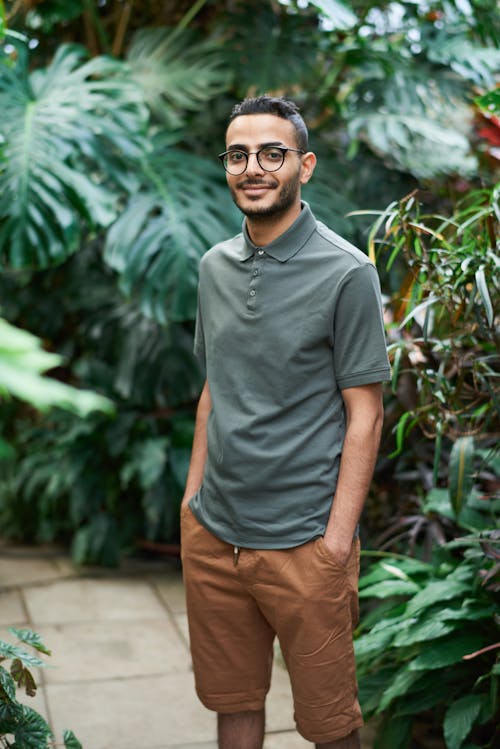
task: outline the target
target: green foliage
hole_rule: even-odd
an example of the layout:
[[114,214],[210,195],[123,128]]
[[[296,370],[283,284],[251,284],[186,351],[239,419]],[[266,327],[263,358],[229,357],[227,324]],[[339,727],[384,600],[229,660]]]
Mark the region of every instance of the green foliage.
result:
[[496,115],[500,114],[500,89],[497,88],[493,90],[476,99],[476,104],[484,111],[492,115]]
[[[30,698],[36,695],[37,685],[29,667],[44,668],[47,663],[18,645],[13,645],[0,638],[0,747],[24,749],[48,749],[55,746],[51,730],[44,718],[36,711],[18,701],[17,690],[23,690]],[[32,647],[37,651],[50,655],[50,651],[44,644],[39,635],[31,630],[9,627],[9,632],[15,636],[19,641]],[[72,731],[65,730],[63,735],[64,747],[68,749],[83,749]],[[7,661],[11,661],[10,669],[7,669]]]
[[391,590],[388,605],[374,607],[364,620],[355,643],[361,699],[365,717],[380,716],[375,746],[386,749],[406,749],[415,740],[420,747],[419,730],[430,725],[435,733],[443,732],[447,749],[460,749],[467,737],[480,747],[493,746],[498,722],[498,617],[500,613],[495,594],[497,587],[488,577],[489,573],[498,573],[498,532],[485,532],[462,540],[459,551],[455,541],[436,551],[432,563],[424,565],[387,554],[381,561],[372,564],[360,581],[360,598],[368,600],[387,598],[387,585]]
[[[359,2],[278,3],[235,0],[221,10],[216,4],[197,2],[188,10],[135,5],[133,14],[107,4],[44,2],[27,12],[17,3],[6,21],[26,38],[3,46],[2,95],[7,102],[0,163],[1,186],[0,251],[5,272],[0,280],[3,317],[36,333],[50,350],[60,351],[67,365],[58,367],[58,377],[97,389],[117,404],[115,421],[96,415],[82,426],[69,414],[38,415],[16,402],[2,404],[0,511],[2,531],[17,539],[68,539],[78,560],[113,562],[138,539],[177,540],[177,507],[188,459],[194,406],[202,378],[191,352],[198,261],[207,248],[239,230],[241,220],[229,200],[223,174],[213,156],[222,148],[226,118],[234,101],[249,93],[276,92],[297,99],[311,128],[311,143],[321,159],[315,177],[304,193],[321,219],[360,245],[363,231],[345,213],[360,205],[380,206],[415,187],[415,178],[424,177],[447,201],[450,174],[476,168],[471,102],[489,86],[496,58],[494,21],[488,20],[489,0],[466,11],[464,3],[378,5]],[[408,408],[398,401],[390,407],[404,470],[405,446],[440,406],[426,410],[431,389],[445,402],[454,367],[428,360],[439,389],[421,367],[417,382],[411,372],[409,335],[427,309],[435,323],[437,304],[420,277],[411,289],[407,320],[394,343],[394,389],[409,379],[414,399]],[[484,395],[491,383],[488,343],[481,342],[464,379],[464,393],[472,381],[482,400],[474,406],[475,421],[455,412],[435,420],[435,487],[443,487],[453,441],[492,425],[495,411]],[[474,304],[469,315],[480,314],[479,332],[494,320],[496,303],[491,280],[491,259],[467,265],[477,227],[471,224],[460,260],[473,276]],[[398,249],[384,277],[385,287],[405,297],[403,252]],[[466,475],[458,475],[457,508]],[[443,351],[454,344],[450,336],[443,341]],[[74,45],[58,45],[61,34]]]
[[4,112],[2,127],[4,141],[0,164],[0,268],[45,267],[64,260],[80,246],[84,227],[91,229],[108,226],[117,215],[116,194],[104,183],[103,174],[123,182],[129,159],[137,158],[140,153],[146,115],[137,86],[123,76],[124,65],[118,61],[101,57],[88,60],[85,50],[73,45],[61,45],[48,68],[29,72],[27,51],[19,44],[19,55],[15,66],[0,65],[0,106]]
[[500,415],[496,373],[498,339],[499,265],[496,245],[500,224],[498,186],[489,190],[472,191],[450,218],[423,213],[414,194],[380,214],[376,227],[384,228],[384,235],[378,245],[378,258],[401,284],[393,290],[391,305],[394,323],[390,334],[394,341],[389,348],[394,364],[393,391],[403,382],[411,391],[407,396],[414,401],[413,416],[426,435],[445,435],[454,440],[459,436],[485,432],[496,423]]
[[131,196],[120,216],[108,232],[104,256],[107,263],[120,274],[120,286],[127,296],[134,292],[139,296],[143,313],[165,324],[168,320],[179,321],[194,318],[196,311],[198,264],[203,253],[225,235],[232,235],[240,229],[241,221],[234,210],[226,188],[223,174],[214,161],[171,147],[165,136],[157,135],[152,138],[152,152],[143,166],[143,180],[137,192]]
[[500,415],[497,378],[498,364],[498,188],[469,192],[449,218],[439,213],[425,213],[414,194],[380,212],[370,234],[370,251],[387,277],[392,292],[388,302],[390,350],[393,366],[392,391],[386,413],[396,447],[391,456],[391,482],[401,482],[396,499],[404,504],[373,543],[375,547],[418,555],[425,563],[381,550],[372,552],[382,560],[372,564],[360,581],[360,597],[367,609],[356,644],[360,678],[360,697],[367,717],[379,717],[375,749],[397,749],[426,746],[430,736],[448,749],[495,746],[498,739],[498,628],[499,518],[497,433]]
[[76,389],[58,381],[42,376],[43,372],[58,366],[63,361],[60,356],[43,350],[40,342],[35,336],[14,327],[0,317],[0,394],[4,396],[10,394],[30,403],[40,410],[45,410],[55,405],[85,416],[96,409],[111,414],[114,406],[109,399],[89,391]]
[[75,563],[117,564],[124,550],[131,549],[142,539],[155,541],[176,538],[178,526],[178,508],[188,465],[192,432],[191,422],[184,423],[180,413],[172,420],[123,410],[112,423],[96,418],[82,422],[62,413],[53,416],[49,425],[27,430],[18,434],[18,452],[16,464],[7,463],[1,482],[2,500],[0,522],[9,536],[49,541],[59,538],[72,539],[72,552]]
[[190,30],[158,28],[140,31],[134,36],[126,56],[132,80],[143,93],[144,99],[154,116],[171,130],[183,126],[187,112],[199,110],[203,105],[228,88],[230,77],[229,70],[222,66],[223,59],[219,47],[211,41],[201,40]]

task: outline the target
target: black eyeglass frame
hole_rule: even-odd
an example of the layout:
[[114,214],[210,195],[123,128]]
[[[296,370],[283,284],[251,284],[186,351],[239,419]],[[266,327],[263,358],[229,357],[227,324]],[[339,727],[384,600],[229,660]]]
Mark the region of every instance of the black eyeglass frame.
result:
[[[248,152],[237,148],[231,149],[220,154],[216,157],[220,160],[225,171],[233,176],[239,176],[245,172],[248,167],[248,160],[250,155],[255,154],[259,165],[265,172],[271,173],[279,170],[283,166],[287,152],[290,151],[297,152],[303,154],[306,152],[301,149],[279,146],[267,145],[256,151]],[[261,164],[259,157],[262,151],[270,150],[272,149],[281,151],[282,155],[282,161],[275,169],[268,169]],[[236,174],[230,172],[224,162],[225,158],[232,153],[238,153],[244,155],[246,158],[245,168]]]

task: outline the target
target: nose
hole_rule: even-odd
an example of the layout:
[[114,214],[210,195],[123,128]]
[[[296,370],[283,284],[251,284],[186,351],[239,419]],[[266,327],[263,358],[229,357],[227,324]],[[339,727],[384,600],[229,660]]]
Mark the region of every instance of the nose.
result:
[[253,152],[248,154],[246,173],[250,175],[254,174],[263,175],[265,172],[260,165],[257,158],[257,154]]

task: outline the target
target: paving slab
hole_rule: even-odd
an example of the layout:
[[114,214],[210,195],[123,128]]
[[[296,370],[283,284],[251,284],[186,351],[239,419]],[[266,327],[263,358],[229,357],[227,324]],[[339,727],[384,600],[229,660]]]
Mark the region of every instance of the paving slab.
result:
[[46,670],[46,683],[95,681],[103,679],[126,678],[174,673],[191,670],[191,660],[187,645],[169,619],[165,617],[159,620],[107,622],[89,622],[66,624],[57,626],[47,625],[38,628],[43,640],[53,652],[50,662],[51,668]]
[[[27,613],[23,602],[22,593],[16,589],[11,591],[0,591],[0,626],[4,629],[8,626],[26,626],[28,622]],[[7,636],[3,631],[0,637]]]
[[160,576],[156,576],[149,578],[155,587],[160,598],[173,613],[184,613],[186,610],[185,595],[181,571],[172,571]]
[[184,613],[174,614],[174,619],[176,623],[178,630],[183,638],[184,641],[189,648],[189,630],[188,623],[187,614]]
[[26,584],[34,585],[54,580],[61,579],[62,573],[58,560],[32,557],[28,558],[9,554],[0,556],[0,588],[18,587]]
[[295,731],[290,731],[288,732],[284,732],[268,734],[265,736],[264,749],[311,749],[312,745],[311,743],[307,741]]
[[146,749],[179,743],[214,741],[216,733],[214,716],[200,704],[195,695],[192,673],[185,673],[152,677],[66,684],[48,684],[47,691],[50,712],[56,735],[60,735],[64,728],[71,728],[86,749]]
[[25,589],[25,598],[30,618],[36,625],[91,621],[108,621],[157,619],[165,616],[165,608],[149,584],[135,579],[77,579],[59,581],[39,587]]
[[[169,675],[86,682],[47,683],[46,690],[50,713],[56,734],[60,734],[64,728],[72,728],[86,749],[147,749],[157,747],[214,742],[216,737],[216,724],[215,715],[203,707],[196,696],[192,672],[181,672]],[[290,693],[287,675],[280,669],[276,669],[267,705],[269,731],[289,730],[293,728],[293,719]]]

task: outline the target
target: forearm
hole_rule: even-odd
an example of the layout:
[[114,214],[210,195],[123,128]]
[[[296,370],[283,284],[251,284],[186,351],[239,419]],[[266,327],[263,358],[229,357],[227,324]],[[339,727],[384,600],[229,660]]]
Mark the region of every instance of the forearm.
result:
[[380,442],[383,419],[382,399],[380,386],[369,386],[365,388],[353,388],[345,398],[347,424],[337,484],[330,515],[325,534],[325,543],[341,558],[346,558],[350,550],[354,533],[360,517],[373,474]]
[[202,483],[207,454],[207,424],[208,418],[211,408],[211,400],[207,381],[205,384],[199,400],[196,417],[195,428],[191,457],[182,504],[187,503],[192,496],[198,491]]

